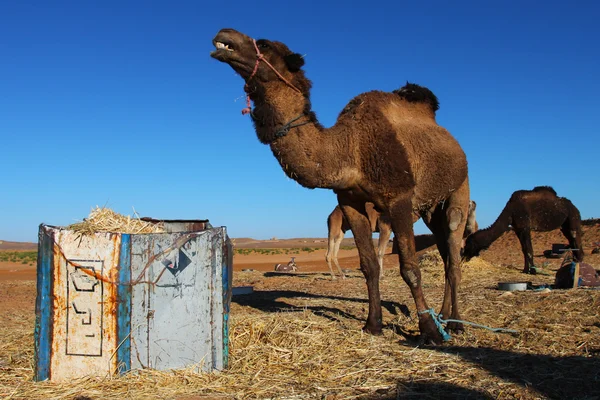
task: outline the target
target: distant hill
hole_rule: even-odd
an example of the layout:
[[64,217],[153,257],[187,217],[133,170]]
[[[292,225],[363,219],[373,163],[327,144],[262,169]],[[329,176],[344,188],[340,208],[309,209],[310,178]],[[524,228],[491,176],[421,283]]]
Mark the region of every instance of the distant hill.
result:
[[[301,248],[305,247],[316,248],[327,248],[327,238],[302,238],[280,239],[274,237],[268,240],[261,240],[250,238],[232,238],[233,245],[237,248]],[[344,238],[342,242],[341,246],[346,247],[351,247],[355,246],[354,239],[350,237],[351,238]]]
[[13,251],[17,250],[22,251],[32,251],[37,250],[38,246],[37,243],[25,242],[17,242],[0,240],[0,251],[7,251],[11,250]]

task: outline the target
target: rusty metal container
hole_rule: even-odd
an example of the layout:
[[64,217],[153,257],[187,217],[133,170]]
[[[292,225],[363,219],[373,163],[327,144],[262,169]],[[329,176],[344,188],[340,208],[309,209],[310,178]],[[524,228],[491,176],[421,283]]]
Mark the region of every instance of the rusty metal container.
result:
[[99,233],[89,236],[81,236],[67,229],[42,224],[39,229],[35,339],[35,380],[63,381],[84,376],[109,376],[140,368],[165,370],[192,367],[200,371],[222,370],[228,364],[228,318],[231,295],[232,249],[225,227],[214,228],[206,221],[164,221],[167,233],[144,234]]

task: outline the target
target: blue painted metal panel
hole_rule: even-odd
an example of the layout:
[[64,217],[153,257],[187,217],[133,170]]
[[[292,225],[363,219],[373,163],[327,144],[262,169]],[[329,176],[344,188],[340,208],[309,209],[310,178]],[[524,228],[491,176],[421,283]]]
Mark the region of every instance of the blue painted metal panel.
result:
[[223,241],[222,272],[222,282],[223,304],[223,352],[223,368],[227,368],[229,359],[229,321],[230,305],[232,293],[232,246],[225,232],[225,240]]
[[119,275],[117,293],[117,299],[118,303],[117,312],[117,334],[119,346],[117,351],[118,369],[121,374],[131,369],[131,295],[132,291],[131,282],[131,235],[122,233],[121,238],[119,261]]
[[53,281],[53,275],[52,271],[53,261],[53,245],[54,241],[53,236],[40,225],[38,240],[37,281],[36,318],[34,335],[35,367],[35,380],[42,381],[50,378],[51,345],[52,341],[53,313],[53,303],[52,299]]

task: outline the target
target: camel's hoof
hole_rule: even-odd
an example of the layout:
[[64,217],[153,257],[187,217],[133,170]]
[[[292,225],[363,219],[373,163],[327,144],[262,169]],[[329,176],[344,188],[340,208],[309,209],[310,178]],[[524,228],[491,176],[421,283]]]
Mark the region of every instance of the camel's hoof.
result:
[[443,338],[431,316],[422,317],[419,322],[419,328],[420,332],[419,343],[425,345],[439,345],[444,342]]
[[446,332],[456,334],[460,334],[464,333],[464,326],[462,323],[456,322],[449,322],[446,328]]
[[367,325],[366,325],[361,329],[365,332],[375,336],[381,336],[382,334],[382,328],[381,326],[375,327],[370,327]]
[[535,267],[531,267],[526,269],[525,270],[524,268],[523,273],[527,274],[536,275],[537,273],[537,271]]

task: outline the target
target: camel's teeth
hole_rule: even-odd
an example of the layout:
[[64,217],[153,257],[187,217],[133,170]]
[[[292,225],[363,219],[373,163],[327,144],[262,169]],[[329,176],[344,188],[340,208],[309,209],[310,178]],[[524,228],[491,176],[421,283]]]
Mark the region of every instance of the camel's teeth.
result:
[[225,50],[233,52],[234,50],[229,47],[230,46],[221,42],[216,42],[215,45],[217,49],[225,49]]

